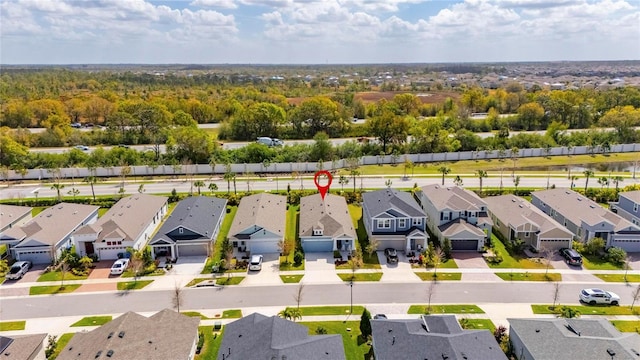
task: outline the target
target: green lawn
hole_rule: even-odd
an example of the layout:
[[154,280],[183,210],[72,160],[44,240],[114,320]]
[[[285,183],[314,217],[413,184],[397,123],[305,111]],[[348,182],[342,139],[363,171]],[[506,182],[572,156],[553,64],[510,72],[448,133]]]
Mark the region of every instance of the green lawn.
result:
[[550,273],[546,274],[542,273],[527,273],[529,272],[522,273],[502,272],[500,273],[495,273],[497,276],[506,281],[562,281],[562,276],[558,273]]
[[640,320],[631,320],[627,321],[623,320],[612,320],[611,322],[619,331],[624,332],[636,332],[640,334]]
[[64,287],[58,286],[34,286],[30,288],[30,295],[38,295],[53,294],[70,293],[74,291],[82,285],[78,284],[74,284],[72,285],[65,285]]
[[464,329],[483,329],[491,331],[493,333],[496,328],[493,322],[489,319],[478,319],[462,318],[458,320]]
[[624,270],[624,264],[620,265],[613,264],[598,256],[582,254],[583,258],[583,267],[590,270]]
[[289,205],[286,216],[286,228],[285,241],[290,245],[292,250],[287,257],[280,257],[280,271],[297,270],[304,270],[304,260],[300,265],[296,266],[294,264],[295,249],[299,238],[298,234],[299,228],[299,205]]
[[91,316],[89,317],[85,317],[75,323],[70,326],[72,327],[95,326],[97,326],[102,325],[112,320],[112,316]]
[[299,283],[304,276],[305,275],[280,275],[281,280],[282,278],[283,283]]
[[242,311],[239,309],[230,309],[232,310],[227,310],[223,311],[222,316],[222,318],[227,319],[242,318]]
[[[444,268],[449,269],[453,269],[458,268],[457,264],[456,264],[454,259],[447,259],[447,260],[441,263],[438,267],[438,269]],[[427,269],[433,269],[433,267],[427,267]]]
[[221,259],[221,251],[222,244],[224,240],[227,236],[237,211],[237,206],[227,206],[228,212],[225,217],[221,225],[219,234],[218,235],[214,247],[214,252],[212,256],[208,258],[204,267],[201,274],[211,274],[213,264]]
[[208,317],[199,312],[193,311],[184,311],[180,313],[182,314],[190,317],[198,317],[201,319],[205,320],[212,319]]
[[492,268],[511,268],[534,269],[543,269],[547,266],[540,262],[531,259],[525,258],[518,256],[513,256],[508,253],[503,243],[492,232],[491,237],[491,242],[496,251],[498,251],[503,256],[503,260],[500,264],[496,264],[486,263]]
[[[566,306],[578,311],[583,315],[633,315],[638,314],[639,309],[635,309],[632,311],[629,307],[625,306],[591,305],[573,305],[569,306]],[[531,306],[534,314],[554,314],[561,307],[566,305],[556,305],[556,309],[550,309],[551,305],[541,305],[533,304]]]
[[[431,314],[436,314],[440,313],[445,314],[481,314],[485,312],[476,305],[431,305]],[[428,305],[424,305],[411,305],[408,311],[408,314],[423,314],[427,313],[426,309]]]
[[194,286],[204,281],[211,280],[211,278],[195,278],[190,281],[190,282],[185,285],[185,287],[189,287]]
[[216,279],[216,284],[219,285],[237,285],[241,283],[245,277],[243,276],[238,276],[228,277],[224,276],[226,277],[221,277]]
[[[53,272],[49,272],[45,273],[38,277],[37,282],[63,281],[62,280],[62,273],[59,271],[51,271]],[[64,275],[64,280],[84,280],[88,278],[88,276],[77,276],[73,274],[70,272],[66,272]]]
[[[350,306],[316,306],[312,307],[299,307],[302,316],[311,316],[334,315],[348,315],[350,312]],[[361,314],[364,310],[364,306],[357,306],[353,305],[353,314]]]
[[[374,253],[370,256],[365,250],[368,243],[368,238],[362,217],[362,207],[353,204],[349,204],[348,207],[351,218],[358,237],[358,245],[362,251],[363,259],[363,266],[360,268],[367,269],[380,269],[379,259],[376,253]],[[349,263],[335,267],[338,269],[346,269],[350,268]]]
[[593,275],[607,282],[640,282],[640,274],[627,274],[625,277],[625,274],[595,274]]
[[377,272],[373,273],[357,273],[353,274],[349,273],[341,273],[337,275],[344,281],[380,281],[381,278],[383,274],[382,272]]
[[[165,270],[161,268],[156,268],[153,272],[145,274],[141,274],[140,277],[143,276],[162,276],[166,274]],[[131,269],[127,269],[121,276],[121,278],[132,278],[134,277],[134,273]]]
[[102,217],[110,208],[99,208],[98,211],[98,218]]
[[139,280],[141,281],[122,282],[118,282],[117,285],[117,289],[120,290],[135,290],[142,289],[154,281],[152,280]]
[[7,321],[5,322],[0,322],[0,331],[7,331],[24,330],[26,325],[26,321]]
[[[463,273],[461,273],[437,272],[435,278],[437,280],[455,280],[457,281],[461,280],[462,274]],[[421,280],[426,281],[430,281],[434,279],[434,273],[432,272],[415,272],[415,273]]]
[[347,322],[335,321],[329,321],[325,322],[300,322],[300,324],[307,326],[309,329],[309,334],[314,335],[319,327],[326,329],[327,334],[340,334],[343,339],[344,349],[347,360],[357,360],[368,359],[368,355],[370,351],[370,345],[360,337],[359,321],[351,321]]
[[224,333],[224,327],[219,331],[213,331],[213,326],[199,326],[199,332],[203,333],[205,338],[203,347],[200,353],[195,355],[195,360],[210,360],[217,359],[217,355],[221,344]]
[[56,359],[59,354],[64,348],[75,334],[73,333],[66,333],[58,337],[55,349],[52,355],[48,360],[52,360]]

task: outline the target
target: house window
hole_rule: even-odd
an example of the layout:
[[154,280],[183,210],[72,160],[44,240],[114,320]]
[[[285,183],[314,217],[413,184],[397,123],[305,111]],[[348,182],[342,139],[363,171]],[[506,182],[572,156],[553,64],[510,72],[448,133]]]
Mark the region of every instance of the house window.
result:
[[391,227],[391,220],[389,219],[385,219],[381,220],[378,220],[378,227],[382,229],[390,229]]
[[633,210],[634,212],[638,212],[638,204],[636,203],[634,203]]
[[323,235],[323,231],[320,229],[314,229],[313,231],[313,235],[315,236],[319,236]]
[[449,212],[443,212],[443,220],[449,220]]
[[422,223],[422,219],[420,218],[413,218],[412,221],[412,225],[416,226],[417,225],[421,225]]
[[181,226],[179,229],[179,234],[183,234],[184,230]]
[[405,228],[406,226],[406,219],[399,219],[398,222],[398,227],[401,228]]
[[527,238],[530,236],[530,232],[525,232],[524,236]]

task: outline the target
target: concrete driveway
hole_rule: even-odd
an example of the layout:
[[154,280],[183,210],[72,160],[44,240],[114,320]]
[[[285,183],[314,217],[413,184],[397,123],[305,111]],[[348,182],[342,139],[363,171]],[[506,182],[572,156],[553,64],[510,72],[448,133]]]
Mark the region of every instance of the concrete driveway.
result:
[[308,284],[319,283],[330,283],[343,282],[337,275],[335,268],[334,258],[332,252],[321,253],[305,253],[305,270],[304,283]]
[[92,270],[87,279],[106,279],[110,277],[110,271],[111,267],[115,261],[107,260],[102,261],[93,264],[96,266]]
[[172,269],[170,270],[170,274],[179,275],[199,275],[202,271],[206,262],[207,256],[186,256],[178,258],[177,263],[173,265]]
[[402,252],[397,252],[398,256],[398,263],[388,263],[384,251],[376,251],[382,269],[383,275],[380,281],[383,282],[423,282],[414,273],[406,255]]
[[279,254],[263,254],[263,260],[262,269],[259,271],[247,271],[246,278],[242,281],[242,285],[261,285],[278,284],[282,284],[282,281],[279,275]]
[[482,254],[474,251],[475,252],[455,252],[451,254],[456,263],[459,268],[473,268],[490,269],[483,257]]

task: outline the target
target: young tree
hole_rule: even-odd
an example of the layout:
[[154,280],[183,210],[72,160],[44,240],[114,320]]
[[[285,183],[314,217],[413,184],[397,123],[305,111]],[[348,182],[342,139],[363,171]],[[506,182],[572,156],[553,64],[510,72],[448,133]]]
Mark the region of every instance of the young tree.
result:
[[290,241],[284,240],[280,240],[277,244],[279,251],[284,257],[288,257],[290,253],[293,249],[294,248],[294,244]]
[[361,318],[360,325],[360,329],[362,338],[366,341],[372,334],[372,329],[370,321],[371,320],[371,316],[368,310],[365,308],[363,311]]
[[585,183],[585,194],[587,190],[590,177],[594,176],[594,172],[590,170],[586,170],[582,172],[584,174],[586,178]]
[[616,195],[619,191],[619,184],[624,181],[624,178],[621,176],[615,176],[610,180],[614,183],[615,187],[615,189]]
[[555,310],[556,304],[558,302],[560,291],[560,284],[559,282],[555,282],[553,288],[553,304],[551,309],[554,310]]
[[515,186],[514,195],[517,195],[518,193],[518,187],[520,183],[521,178],[522,177],[518,175],[513,178],[514,188]]
[[231,172],[231,169],[229,165],[227,169],[227,170],[223,176],[223,178],[226,182],[227,180],[227,194],[231,193],[230,192],[230,184],[233,179],[235,185],[235,173]]
[[51,359],[54,353],[57,346],[57,336],[55,335],[49,335],[47,339],[47,345],[45,349],[45,356],[47,359]]
[[68,192],[69,195],[73,196],[74,200],[76,196],[79,195],[80,191],[80,190],[76,189],[78,188],[72,187]]
[[90,185],[93,199],[94,203],[96,201],[96,197],[94,189],[94,184],[96,184],[98,180],[99,179],[95,176],[88,176],[83,179],[83,182],[87,183]]
[[344,185],[348,184],[349,180],[345,175],[340,175],[339,180],[339,184],[341,185],[342,191],[343,193],[344,191]]
[[285,319],[295,321],[302,318],[302,315],[299,309],[295,308],[286,307],[285,309],[278,313],[279,316]]
[[298,285],[296,292],[294,295],[294,300],[295,300],[297,305],[297,309],[301,308],[300,307],[300,304],[303,298],[304,288],[305,288],[305,284],[301,281]]
[[60,183],[55,183],[51,185],[51,189],[55,191],[56,189],[58,202],[60,202],[62,201],[61,190],[65,188],[65,185]]
[[518,160],[519,153],[519,149],[517,147],[513,147],[511,150],[511,156],[513,163],[512,177],[515,177],[516,164]]
[[479,179],[479,192],[482,193],[483,183],[483,178],[489,177],[486,171],[482,170],[477,170],[476,173]]
[[552,258],[554,253],[553,250],[544,248],[541,252],[544,260],[545,268],[545,276],[548,276],[548,272],[551,265]]
[[143,194],[145,191],[144,187],[144,183],[141,183],[138,188],[138,193]]
[[453,181],[455,185],[460,187],[463,186],[463,181],[462,179],[458,174],[454,179]]
[[632,302],[630,306],[630,308],[632,311],[632,313],[636,302],[640,300],[640,284],[633,290],[632,295]]
[[431,311],[431,304],[432,298],[435,293],[437,282],[435,276],[427,288],[427,294],[428,304],[426,310],[426,314],[429,314]]
[[434,282],[437,278],[437,272],[438,266],[442,263],[445,256],[444,253],[441,248],[436,248],[433,254],[432,258],[432,262],[434,270],[433,276]]
[[374,253],[378,250],[379,245],[379,241],[376,239],[372,239],[370,238],[368,243],[365,248],[365,251],[369,257],[370,258],[372,257]]
[[449,238],[445,238],[443,242],[442,248],[443,258],[444,261],[451,258],[452,244],[450,239]]
[[212,196],[214,192],[218,190],[218,188],[217,184],[216,184],[212,182],[208,186],[208,188],[211,193]]
[[172,303],[174,308],[176,308],[178,313],[180,312],[180,308],[184,301],[183,290],[183,289],[178,282],[175,282],[174,287],[172,291],[171,296]]
[[199,197],[201,194],[201,188],[205,186],[205,185],[204,181],[200,180],[196,180],[193,184],[197,189]]
[[451,172],[451,170],[450,168],[445,166],[442,166],[438,168],[438,173],[439,171],[442,175],[442,180],[441,185],[444,186],[445,182],[445,176]]

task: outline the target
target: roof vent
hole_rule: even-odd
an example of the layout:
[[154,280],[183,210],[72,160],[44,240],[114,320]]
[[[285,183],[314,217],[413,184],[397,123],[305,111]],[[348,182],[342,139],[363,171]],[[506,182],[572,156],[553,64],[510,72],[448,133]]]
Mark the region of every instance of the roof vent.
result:
[[119,338],[123,338],[125,334],[125,331],[120,331],[118,335]]
[[95,358],[99,358],[101,356],[102,352],[102,350],[100,350],[96,353]]
[[108,336],[108,339],[112,338],[112,337],[114,333],[115,332],[110,332]]
[[613,349],[609,348],[608,347],[607,352],[609,355],[610,356],[612,357],[616,355],[615,351]]
[[115,353],[114,352],[113,350],[109,350],[106,355],[108,357],[113,357],[111,356]]

